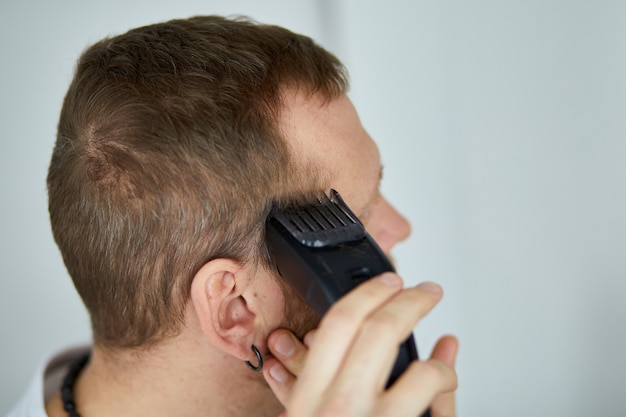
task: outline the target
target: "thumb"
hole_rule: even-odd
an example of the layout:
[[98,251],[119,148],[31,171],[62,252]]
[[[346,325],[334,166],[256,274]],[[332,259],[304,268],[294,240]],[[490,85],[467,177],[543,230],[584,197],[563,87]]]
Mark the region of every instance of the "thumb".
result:
[[435,359],[445,363],[447,365],[454,368],[459,347],[459,343],[457,338],[451,335],[447,335],[439,339],[435,346],[431,355],[431,359]]
[[[444,363],[449,366],[454,368],[459,347],[459,343],[456,337],[448,335],[441,338],[436,344],[431,355],[431,359],[435,359]],[[456,416],[456,408],[455,393],[453,389],[452,391],[440,394],[436,397],[431,406],[432,417],[452,417]]]

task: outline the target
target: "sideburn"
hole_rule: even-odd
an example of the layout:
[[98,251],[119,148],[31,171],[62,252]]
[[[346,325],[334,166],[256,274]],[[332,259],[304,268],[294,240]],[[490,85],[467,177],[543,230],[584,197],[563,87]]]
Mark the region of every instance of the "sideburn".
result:
[[296,335],[301,341],[308,332],[318,327],[321,320],[321,317],[301,299],[299,295],[286,283],[282,277],[276,274],[275,278],[281,288],[284,299],[284,317],[281,323],[281,327],[291,330]]

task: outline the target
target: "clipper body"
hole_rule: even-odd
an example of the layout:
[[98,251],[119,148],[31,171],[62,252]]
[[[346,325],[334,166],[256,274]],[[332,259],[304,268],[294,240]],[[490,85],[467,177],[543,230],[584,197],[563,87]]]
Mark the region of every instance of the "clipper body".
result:
[[[322,317],[332,304],[348,292],[365,281],[384,272],[394,271],[394,267],[354,214],[343,201],[336,191],[331,190],[330,196],[321,195],[318,203],[285,211],[273,209],[267,221],[266,237],[271,254],[280,274],[308,305]],[[412,333],[400,346],[399,353],[387,384],[387,388],[397,379],[412,361],[419,358]],[[427,411],[422,417],[431,416]]]

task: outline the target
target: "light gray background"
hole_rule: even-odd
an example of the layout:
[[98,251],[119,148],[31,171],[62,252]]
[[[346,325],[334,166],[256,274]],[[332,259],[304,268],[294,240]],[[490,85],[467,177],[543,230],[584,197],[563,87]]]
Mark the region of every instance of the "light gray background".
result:
[[71,77],[75,60],[84,47],[106,35],[119,33],[135,26],[195,14],[244,14],[310,35],[336,53],[350,67],[353,98],[366,127],[379,143],[385,166],[384,192],[410,220],[415,234],[396,251],[401,273],[410,284],[429,279],[443,284],[447,297],[416,330],[420,350],[427,353],[440,333],[455,333],[461,340],[458,399],[460,416],[623,416],[626,412],[623,392],[625,371],[626,263],[623,256],[626,240],[626,3],[618,1],[453,1],[312,1],[106,1],[39,1],[0,3],[0,225],[0,258],[4,272],[0,284],[0,415],[17,399],[43,355],[61,347],[89,339],[87,316],[66,275],[49,230],[46,207],[45,176],[61,101]]

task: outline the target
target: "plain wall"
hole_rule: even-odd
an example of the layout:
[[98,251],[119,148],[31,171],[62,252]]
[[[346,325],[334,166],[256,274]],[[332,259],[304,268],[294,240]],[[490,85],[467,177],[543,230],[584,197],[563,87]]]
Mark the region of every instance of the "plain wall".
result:
[[403,274],[417,280],[429,279],[442,283],[448,295],[416,332],[427,349],[442,331],[452,331],[461,338],[459,406],[460,416],[626,416],[626,401],[622,393],[626,364],[623,353],[626,341],[626,102],[626,3],[609,1],[439,1],[392,3],[399,7],[375,7],[374,2],[345,1],[343,30],[348,62],[352,72],[353,96],[369,131],[379,141],[386,166],[383,188],[413,221],[413,239],[396,252]]
[[0,119],[3,125],[0,152],[1,225],[0,254],[5,276],[0,281],[0,415],[18,398],[42,356],[61,347],[89,339],[89,326],[86,314],[66,274],[49,231],[44,183],[60,105],[78,54],[91,42],[141,24],[198,14],[248,14],[263,22],[280,24],[309,35],[334,51],[349,66],[352,82],[351,95],[365,125],[380,146],[385,167],[383,192],[412,222],[414,235],[396,250],[399,269],[409,285],[428,279],[444,285],[445,300],[415,329],[421,354],[426,355],[439,335],[452,332],[461,338],[459,404],[459,416],[619,416],[626,411],[621,392],[626,363],[620,351],[626,344],[624,327],[626,286],[625,244],[626,214],[626,5],[609,1],[384,1],[231,1],[127,2],[112,0],[100,4],[66,0],[53,3],[37,1],[0,5]]

